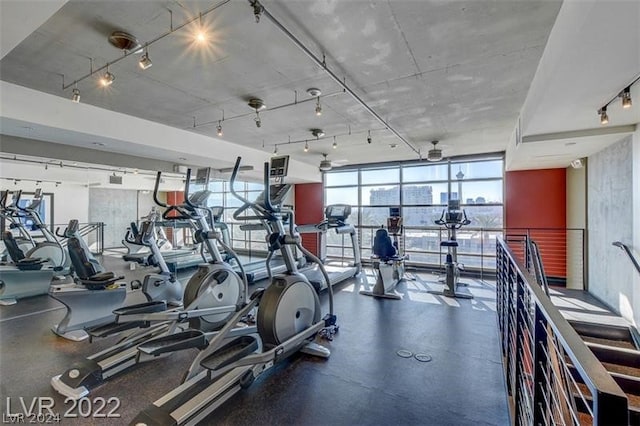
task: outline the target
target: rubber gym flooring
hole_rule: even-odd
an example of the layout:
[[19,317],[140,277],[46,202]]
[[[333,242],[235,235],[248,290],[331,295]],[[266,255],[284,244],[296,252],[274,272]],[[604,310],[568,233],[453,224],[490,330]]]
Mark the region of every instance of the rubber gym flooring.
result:
[[[325,343],[331,350],[331,358],[322,361],[301,353],[285,360],[260,377],[250,388],[237,394],[205,420],[202,424],[262,425],[509,425],[508,408],[502,368],[495,310],[495,290],[493,284],[467,278],[468,290],[476,297],[471,300],[450,299],[427,293],[428,289],[441,288],[434,274],[408,272],[397,288],[403,300],[376,299],[357,294],[374,283],[373,271],[368,267],[362,277],[335,286],[335,308],[340,328],[333,341]],[[185,351],[138,367],[109,381],[92,391],[89,398],[119,398],[118,418],[64,417],[65,411],[78,415],[78,410],[52,389],[49,383],[51,377],[64,372],[73,362],[115,343],[115,337],[91,343],[67,341],[54,335],[49,328],[64,316],[62,305],[45,295],[21,300],[17,305],[0,307],[0,405],[3,415],[22,411],[20,396],[28,408],[34,397],[53,397],[55,412],[60,414],[60,423],[71,425],[90,424],[115,425],[128,424],[135,414],[178,385],[182,375],[195,355],[195,350]],[[101,259],[106,269],[125,275],[127,280],[140,279],[153,268],[130,269],[120,258],[106,255]],[[321,297],[324,313],[329,305],[326,291]],[[140,294],[131,293],[130,303],[142,301]],[[193,269],[179,274],[185,284]],[[415,355],[426,355],[430,362],[420,362]]]

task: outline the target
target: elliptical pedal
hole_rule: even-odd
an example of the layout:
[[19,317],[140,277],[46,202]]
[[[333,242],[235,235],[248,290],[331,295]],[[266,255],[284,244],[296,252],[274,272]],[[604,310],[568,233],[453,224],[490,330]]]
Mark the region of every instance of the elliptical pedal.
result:
[[216,371],[241,359],[257,351],[259,347],[257,339],[252,335],[238,337],[221,347],[213,353],[200,361],[200,366],[211,371]]
[[152,339],[138,346],[138,351],[151,356],[157,356],[166,353],[176,352],[182,350],[194,348],[203,349],[207,344],[206,335],[201,330],[189,329],[184,331],[177,333]]
[[95,338],[105,338],[111,336],[130,330],[138,328],[146,328],[150,326],[150,323],[147,321],[137,321],[131,322],[119,323],[115,322],[91,328],[88,328],[85,330],[88,334],[91,340]]

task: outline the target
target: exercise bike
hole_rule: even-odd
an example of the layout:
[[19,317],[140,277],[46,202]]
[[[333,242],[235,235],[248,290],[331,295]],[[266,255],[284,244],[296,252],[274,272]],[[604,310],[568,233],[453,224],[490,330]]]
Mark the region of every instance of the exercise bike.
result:
[[[209,331],[221,327],[245,306],[248,287],[243,270],[240,276],[227,264],[223,262],[216,244],[221,244],[229,254],[239,260],[231,248],[225,245],[218,233],[210,229],[206,218],[202,213],[207,211],[206,202],[211,193],[207,190],[199,191],[190,196],[189,189],[191,170],[188,169],[185,187],[185,205],[169,205],[166,214],[176,213],[179,219],[188,219],[196,222],[198,237],[210,252],[212,259],[210,263],[200,265],[198,272],[187,283],[184,293],[184,308],[168,309],[167,304],[163,299],[119,308],[113,311],[117,321],[107,326],[88,330],[91,337],[105,337],[120,331],[133,329],[132,333],[119,341],[116,345],[99,352],[74,365],[64,373],[51,379],[51,385],[55,390],[69,398],[78,399],[85,396],[94,388],[114,375],[123,373],[133,366],[158,359],[180,350],[206,347],[208,342],[218,331]],[[255,332],[255,327],[237,326],[235,318],[231,335]],[[153,233],[147,228],[152,250],[158,250],[153,240]],[[157,193],[162,174],[158,171],[154,197]]]
[[[55,284],[50,287],[49,295],[64,305],[66,309],[65,316],[60,323],[53,326],[52,331],[59,336],[74,341],[81,341],[91,337],[105,337],[125,331],[136,326],[127,327],[114,323],[115,319],[114,310],[123,306],[127,295],[127,284],[121,281],[123,276],[117,277],[111,272],[105,272],[103,267],[93,256],[78,230],[78,220],[71,220],[63,233],[56,232],[58,236],[67,238],[69,254],[74,267],[76,278],[72,284]],[[140,288],[147,301],[165,301],[168,305],[180,306],[182,302],[182,284],[169,272],[167,267],[160,262],[160,272],[147,274],[142,283],[136,279],[130,284],[132,291]],[[143,226],[142,238],[152,249],[155,245],[153,232],[151,228]]]
[[[258,220],[266,222],[272,231],[268,237],[270,250],[277,250],[281,252],[287,266],[287,273],[274,275],[268,289],[258,289],[251,296],[248,304],[234,315],[192,363],[181,385],[138,414],[131,423],[138,426],[161,424],[183,425],[201,422],[218,407],[239,391],[250,386],[258,376],[264,373],[280,361],[299,351],[324,358],[330,357],[330,350],[313,341],[318,334],[325,334],[330,339],[337,330],[336,317],[333,313],[333,295],[328,276],[324,274],[329,296],[329,314],[321,318],[319,299],[314,288],[306,278],[298,272],[292,250],[292,245],[296,247],[311,259],[321,265],[320,260],[301,246],[299,235],[295,233],[292,211],[282,208],[279,204],[287,190],[285,183],[269,187],[270,165],[266,162],[264,176],[265,190],[254,202],[250,202],[236,192],[231,184],[231,193],[243,202],[243,206],[234,213],[234,218],[241,220]],[[233,324],[257,306],[257,335],[243,335],[230,340]],[[285,169],[272,167],[271,174],[278,176],[286,176],[286,165]],[[238,156],[231,180],[235,181],[242,160]],[[249,209],[253,210],[253,214],[242,215]]]
[[440,218],[434,221],[437,225],[444,226],[448,232],[448,240],[440,242],[440,247],[446,247],[447,251],[445,265],[445,288],[441,291],[429,290],[428,293],[446,296],[446,297],[471,299],[474,297],[469,293],[462,293],[458,291],[458,287],[468,285],[459,282],[460,273],[464,266],[457,261],[457,249],[459,246],[456,236],[457,230],[464,226],[468,225],[472,222],[467,218],[465,210],[460,208],[460,201],[455,199],[448,202],[448,208],[443,211]]
[[[398,207],[391,207],[389,216],[387,219],[387,229],[381,228],[377,230],[375,235],[372,249],[373,253],[373,267],[376,277],[376,281],[372,290],[361,290],[359,294],[376,297],[394,299],[400,299],[403,297],[395,291],[395,287],[404,278],[406,256],[402,252],[399,242],[399,238],[402,234],[403,230],[402,218]],[[390,236],[390,234],[393,238],[393,242]]]

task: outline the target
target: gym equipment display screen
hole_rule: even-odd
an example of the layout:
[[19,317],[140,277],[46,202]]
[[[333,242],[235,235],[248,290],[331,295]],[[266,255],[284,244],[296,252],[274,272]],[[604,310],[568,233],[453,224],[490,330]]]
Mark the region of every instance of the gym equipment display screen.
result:
[[276,178],[283,177],[287,176],[289,156],[282,156],[278,157],[272,157],[270,165],[270,176]]

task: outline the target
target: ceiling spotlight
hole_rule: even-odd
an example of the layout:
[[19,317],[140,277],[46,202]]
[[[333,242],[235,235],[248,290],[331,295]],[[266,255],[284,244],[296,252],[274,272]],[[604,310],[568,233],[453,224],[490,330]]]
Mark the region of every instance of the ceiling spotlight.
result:
[[136,175],[139,173],[138,169],[134,169],[133,174]]
[[304,152],[308,152],[309,150],[309,146],[307,141],[305,141]]
[[202,29],[201,29],[196,33],[195,40],[196,42],[200,44],[204,44],[207,41],[208,37],[206,32]]
[[370,133],[370,129],[368,132],[367,143],[370,144],[372,143],[372,139]]
[[432,141],[433,147],[432,149],[428,151],[427,160],[433,162],[441,161],[443,157],[442,154],[442,150],[437,147],[437,145],[439,141]]
[[397,148],[397,144],[395,143],[393,143],[389,145],[391,149],[393,149]]
[[333,150],[334,149],[337,149],[338,146],[336,141],[336,137],[334,135],[334,141],[332,145]]
[[114,75],[108,71],[108,66],[107,69],[106,73],[102,76],[100,80],[100,84],[104,87],[107,87],[111,85],[115,79]]
[[631,107],[632,106],[632,102],[630,90],[630,86],[624,89],[620,96],[621,96],[622,100],[622,104],[623,108],[627,109]]
[[316,116],[321,116],[322,114],[322,108],[320,102],[320,97],[318,97],[316,106],[315,111]]
[[139,61],[139,67],[143,70],[145,70],[149,68],[153,65],[152,62],[149,57],[148,50],[146,48],[144,53],[141,57]]
[[223,131],[220,120],[218,123],[217,130],[217,134],[219,137],[223,136]]
[[325,133],[324,131],[320,129],[315,128],[310,130],[313,136],[317,138],[322,137],[326,134]]
[[207,42],[209,37],[206,27],[203,25],[202,18],[202,14],[200,14],[199,17],[199,21],[197,30],[195,34],[195,41],[199,44],[203,44]]
[[274,147],[273,156],[276,156],[278,153],[278,148],[276,144]]
[[72,102],[77,103],[81,102],[80,101],[80,92],[78,88],[76,87],[75,87],[72,92],[72,99],[71,97]]
[[600,114],[600,123],[603,125],[605,125],[609,123],[609,119],[607,113],[607,106],[603,107],[597,112]]
[[249,107],[255,110],[256,114],[256,118],[254,119],[257,127],[260,128],[261,126],[261,120],[259,115],[259,111],[266,109],[266,106],[262,100],[258,98],[251,98],[248,103]]

